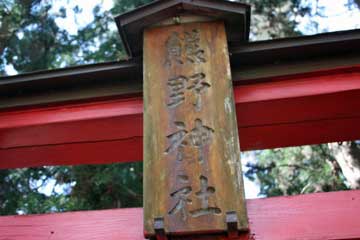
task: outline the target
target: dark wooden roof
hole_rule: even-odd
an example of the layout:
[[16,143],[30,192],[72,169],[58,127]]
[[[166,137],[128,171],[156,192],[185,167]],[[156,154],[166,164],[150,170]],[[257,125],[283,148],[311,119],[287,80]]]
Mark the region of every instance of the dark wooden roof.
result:
[[314,57],[327,56],[333,56],[339,54],[344,54],[352,52],[356,53],[360,53],[360,49],[357,51],[360,41],[360,29],[354,29],[356,30],[339,31],[312,35],[261,41],[251,42],[247,44],[240,44],[231,48],[231,60],[232,66],[236,66],[246,64],[259,64],[283,61],[293,61],[299,59],[310,59]]
[[225,23],[228,41],[230,46],[237,43],[247,41],[249,37],[250,17],[250,6],[248,5],[237,2],[232,2],[225,0],[158,0],[129,12],[123,14],[116,17],[115,20],[117,24],[119,33],[123,41],[126,51],[130,57],[136,57],[141,56],[143,39],[142,36],[144,28],[148,27],[170,18],[179,17],[181,22],[181,16],[188,15],[205,16],[215,20],[223,20]]
[[[234,84],[250,84],[266,78],[266,82],[272,77],[290,74],[294,74],[322,69],[360,64],[360,30],[350,30],[316,35],[265,41],[244,43],[230,48],[230,59]],[[13,76],[0,77],[0,108],[35,104],[84,99],[134,94],[142,94],[142,58],[135,58],[128,60],[87,65],[54,70],[41,71]]]

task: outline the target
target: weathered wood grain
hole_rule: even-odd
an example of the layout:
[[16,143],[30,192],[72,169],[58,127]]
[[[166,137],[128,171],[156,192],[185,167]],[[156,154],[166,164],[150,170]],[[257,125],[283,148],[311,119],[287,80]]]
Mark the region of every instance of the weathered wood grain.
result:
[[[320,193],[287,197],[280,197],[261,199],[247,200],[251,240],[317,240],[321,239],[344,240],[350,240],[360,239],[360,228],[358,219],[360,215],[360,191],[339,191],[341,192]],[[57,214],[19,216],[10,216],[0,217],[0,240],[105,240],[144,240],[143,233],[143,209],[119,209],[96,211],[73,212]],[[212,238],[194,239],[199,240],[226,240],[226,238],[221,238],[213,235]],[[244,236],[238,240],[248,240],[248,237]]]
[[144,195],[145,235],[154,234],[154,218],[164,217],[165,231],[170,234],[188,234],[214,232],[223,232],[227,229],[226,220],[226,212],[236,211],[239,221],[238,225],[240,230],[247,230],[247,222],[241,168],[239,142],[230,68],[225,30],[222,22],[192,23],[147,29],[144,34],[144,169]]

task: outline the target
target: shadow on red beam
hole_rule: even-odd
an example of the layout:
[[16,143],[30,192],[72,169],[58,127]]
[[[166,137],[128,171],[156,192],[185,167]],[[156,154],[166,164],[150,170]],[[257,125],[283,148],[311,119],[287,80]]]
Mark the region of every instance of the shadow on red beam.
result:
[[122,162],[129,162],[142,161],[142,136],[125,139],[89,142],[47,145],[38,146],[22,147],[13,148],[4,150],[0,150],[0,169],[4,169],[26,167],[61,165],[95,164],[100,164]]
[[[321,193],[295,196],[291,197],[278,197],[262,199],[247,200],[247,207],[250,226],[250,238],[243,237],[237,240],[247,239],[256,240],[321,239],[343,240],[348,239],[360,239],[360,229],[358,219],[360,215],[360,191],[343,191],[341,192]],[[143,216],[142,209],[120,209],[96,211],[73,212],[57,214],[0,217],[0,240],[10,239],[15,240],[46,240],[50,239],[61,240],[104,240],[143,240]],[[212,236],[204,239],[190,238],[198,240],[224,240],[228,238]]]
[[[39,108],[0,113],[0,168],[9,168],[46,165],[125,162],[138,161],[142,159],[142,137],[143,133],[142,114],[142,98],[129,98],[113,100],[60,106],[45,108]],[[346,69],[342,71],[320,74],[301,76],[293,76],[288,80],[240,86],[234,86],[234,90],[241,149],[248,150],[282,147],[360,139],[360,127],[358,123],[360,119],[360,86],[360,67],[352,67],[350,71]]]

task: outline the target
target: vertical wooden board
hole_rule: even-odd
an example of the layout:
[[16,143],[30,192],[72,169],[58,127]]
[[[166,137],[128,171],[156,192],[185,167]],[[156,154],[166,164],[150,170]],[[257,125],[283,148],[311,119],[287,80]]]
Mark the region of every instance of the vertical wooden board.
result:
[[241,170],[240,153],[233,93],[225,30],[222,22],[209,22],[207,23],[191,23],[146,29],[144,35],[144,221],[145,235],[153,235],[154,218],[163,217],[166,232],[172,234],[204,233],[209,232],[222,232],[226,230],[226,212],[236,211],[239,221],[238,225],[240,230],[248,229]]

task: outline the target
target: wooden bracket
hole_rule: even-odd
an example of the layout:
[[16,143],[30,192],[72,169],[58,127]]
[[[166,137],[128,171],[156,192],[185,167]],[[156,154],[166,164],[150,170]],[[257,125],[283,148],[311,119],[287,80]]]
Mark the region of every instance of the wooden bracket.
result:
[[164,218],[162,217],[157,217],[159,218],[154,218],[154,224],[155,240],[168,240],[168,239],[165,232],[164,222]]
[[230,239],[234,239],[238,238],[239,234],[238,233],[238,220],[237,213],[234,211],[228,211],[230,212],[226,212],[226,218],[227,230],[228,238]]

